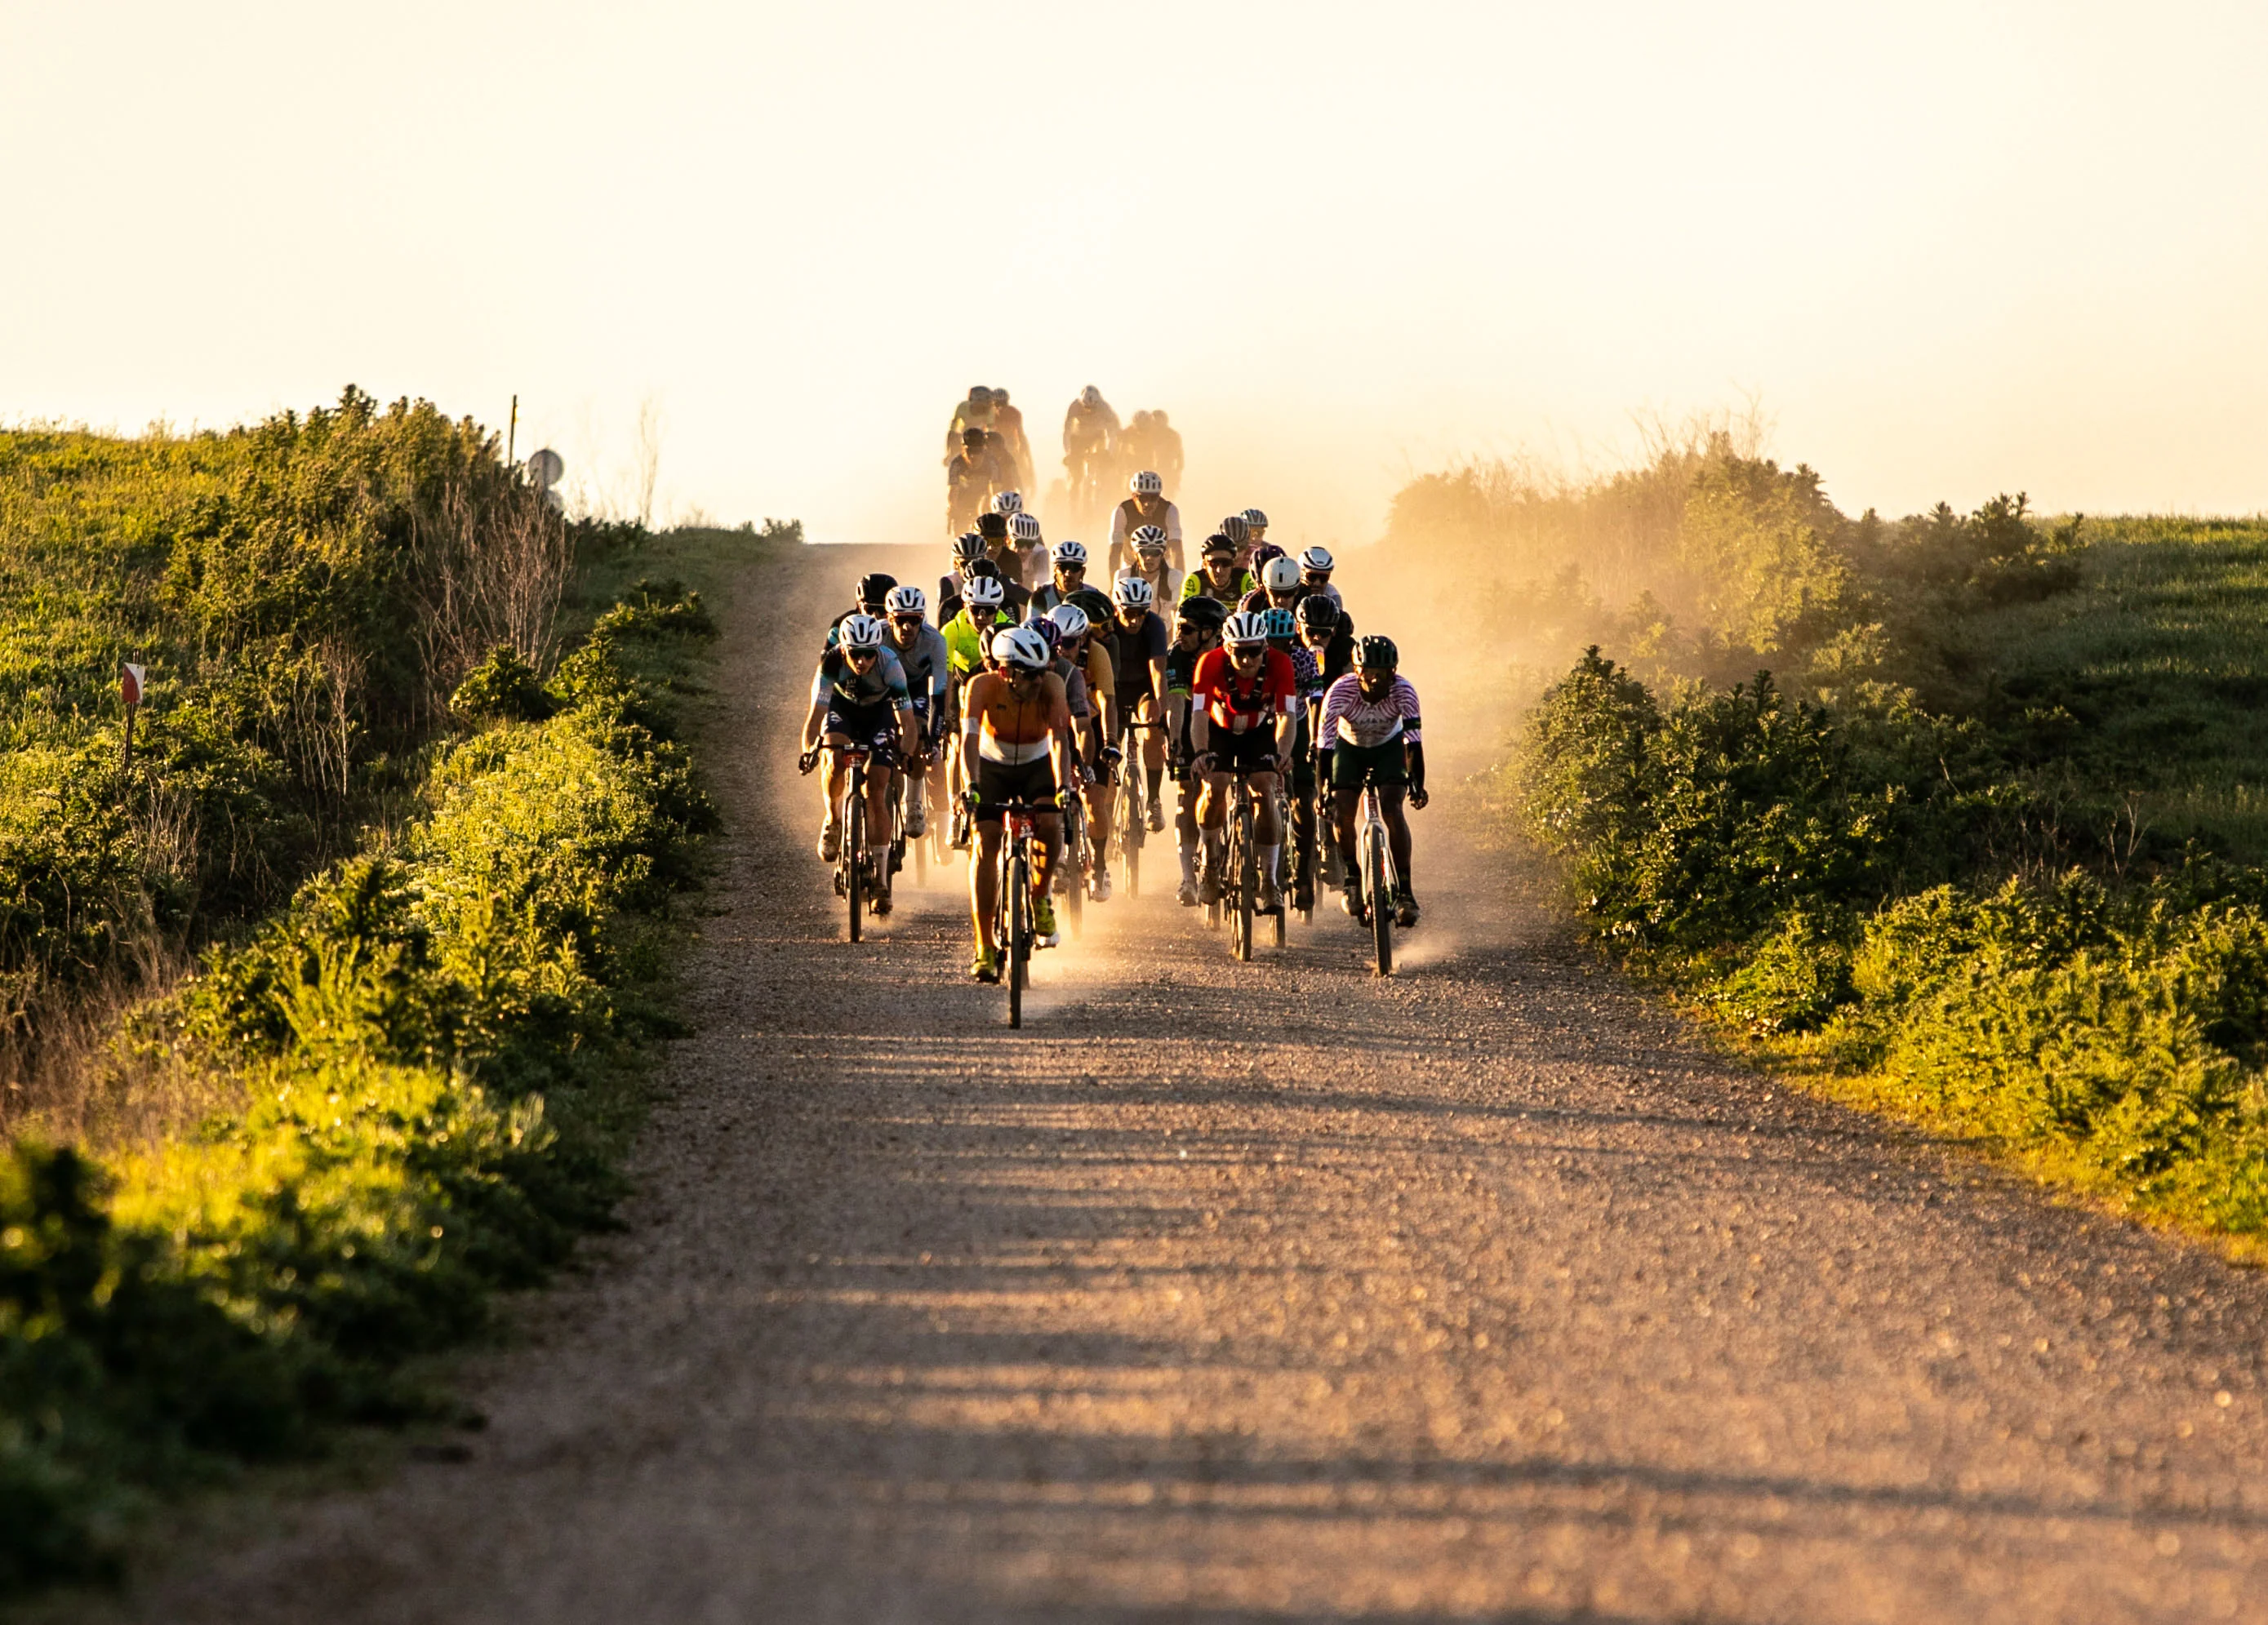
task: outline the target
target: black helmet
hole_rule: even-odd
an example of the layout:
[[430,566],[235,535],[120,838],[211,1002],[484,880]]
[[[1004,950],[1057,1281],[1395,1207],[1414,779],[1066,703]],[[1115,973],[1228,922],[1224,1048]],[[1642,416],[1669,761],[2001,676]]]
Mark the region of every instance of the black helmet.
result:
[[1218,599],[1204,595],[1197,595],[1182,599],[1176,613],[1177,621],[1198,627],[1204,630],[1219,631],[1225,623],[1229,612],[1227,607]]
[[981,577],[1001,579],[1000,572],[997,564],[991,559],[980,557],[970,563],[963,574],[966,578],[973,579]]
[[879,607],[884,604],[889,592],[898,585],[896,578],[887,574],[876,572],[861,577],[857,584],[857,601],[861,605]]
[[1328,631],[1337,624],[1339,614],[1338,607],[1326,592],[1313,592],[1303,598],[1297,606],[1296,614],[1300,625],[1318,632]]
[[1367,669],[1382,669],[1392,673],[1398,668],[1398,649],[1392,640],[1385,636],[1373,634],[1363,636],[1358,643],[1357,658],[1359,666]]
[[964,563],[983,559],[987,550],[983,537],[979,532],[971,531],[959,535],[953,544],[953,555],[957,562]]
[[1106,626],[1114,615],[1115,608],[1109,595],[1094,587],[1083,587],[1066,597],[1063,601],[1077,605],[1088,615],[1090,621],[1098,626]]
[[1220,521],[1219,533],[1225,536],[1240,549],[1249,541],[1249,524],[1241,513],[1227,516]]
[[979,533],[988,541],[1006,540],[1009,534],[1008,515],[1001,512],[986,512],[979,517],[978,523]]

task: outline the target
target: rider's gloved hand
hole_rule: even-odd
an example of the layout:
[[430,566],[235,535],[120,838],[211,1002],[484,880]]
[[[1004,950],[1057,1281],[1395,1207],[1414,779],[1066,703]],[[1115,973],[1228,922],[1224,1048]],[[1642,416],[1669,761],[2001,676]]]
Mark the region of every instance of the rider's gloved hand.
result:
[[979,807],[981,800],[980,791],[974,788],[969,788],[963,790],[961,798],[963,806],[973,812]]
[[1079,792],[1075,790],[1066,789],[1058,792],[1055,801],[1059,809],[1069,810],[1077,803]]
[[814,770],[820,758],[820,753],[816,748],[802,751],[798,759],[798,767],[799,774],[807,776]]
[[1416,810],[1423,810],[1428,804],[1430,798],[1426,789],[1423,783],[1417,783],[1410,787],[1408,798],[1410,806]]
[[1114,767],[1123,761],[1123,751],[1116,746],[1107,746],[1101,752],[1101,759],[1105,767]]

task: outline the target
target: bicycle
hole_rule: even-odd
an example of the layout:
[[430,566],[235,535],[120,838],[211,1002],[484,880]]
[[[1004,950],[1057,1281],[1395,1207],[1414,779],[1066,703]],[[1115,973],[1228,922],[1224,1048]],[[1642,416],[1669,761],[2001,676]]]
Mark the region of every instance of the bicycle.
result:
[[1225,918],[1233,921],[1232,953],[1238,960],[1248,962],[1253,958],[1254,916],[1263,912],[1274,915],[1276,945],[1284,945],[1284,906],[1280,898],[1275,908],[1263,910],[1257,905],[1259,877],[1255,805],[1256,797],[1249,780],[1255,772],[1274,772],[1273,767],[1256,769],[1241,765],[1230,770],[1234,782],[1235,815],[1230,820],[1225,848],[1225,869],[1220,901],[1207,907],[1207,924],[1217,925]]
[[[837,753],[849,768],[843,831],[839,844],[834,883],[836,893],[847,899],[850,941],[862,941],[864,913],[872,903],[871,854],[867,851],[865,785],[867,763],[873,753],[866,747],[845,746]],[[798,763],[802,771],[811,771],[807,763],[816,763],[818,751],[806,752]]]
[[[1142,752],[1138,748],[1130,748],[1122,764],[1114,826],[1118,832],[1123,890],[1128,897],[1138,896],[1140,855],[1146,837],[1149,806]],[[1128,720],[1127,728],[1130,732],[1160,730],[1166,725],[1160,721]]]
[[996,907],[995,942],[1005,951],[1010,1027],[1021,1028],[1023,992],[1028,982],[1028,967],[1034,950],[1034,925],[1031,901],[1032,846],[1036,812],[1055,809],[1052,805],[1019,800],[998,804],[1004,818]]
[[1362,805],[1363,822],[1358,835],[1361,882],[1364,888],[1363,905],[1368,915],[1373,934],[1376,974],[1382,976],[1392,975],[1394,903],[1398,892],[1398,879],[1395,872],[1390,843],[1377,784],[1373,782],[1365,783]]

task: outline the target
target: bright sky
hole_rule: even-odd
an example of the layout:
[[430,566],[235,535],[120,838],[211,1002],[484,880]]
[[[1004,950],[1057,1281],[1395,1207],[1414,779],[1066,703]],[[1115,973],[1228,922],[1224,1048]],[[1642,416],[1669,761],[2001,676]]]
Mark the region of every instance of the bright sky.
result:
[[1871,5],[1673,0],[1137,4],[392,1],[388,4],[0,4],[0,417],[215,424],[332,398],[347,381],[501,422],[519,393],[522,449],[549,440],[585,478],[619,481],[639,401],[659,403],[665,500],[725,518],[800,515],[819,540],[924,540],[940,523],[939,453],[950,407],[973,382],[1007,386],[1045,444],[1072,392],[1091,380],[1121,409],[1166,407],[1189,445],[1191,518],[1257,503],[1287,539],[1366,540],[1399,480],[1458,453],[1528,449],[1595,467],[1632,445],[1631,417],[1762,399],[1779,455],[1820,467],[1841,505],[1898,512],[2023,488],[2045,509],[2268,510],[2268,8],[2257,1],[1908,0]]

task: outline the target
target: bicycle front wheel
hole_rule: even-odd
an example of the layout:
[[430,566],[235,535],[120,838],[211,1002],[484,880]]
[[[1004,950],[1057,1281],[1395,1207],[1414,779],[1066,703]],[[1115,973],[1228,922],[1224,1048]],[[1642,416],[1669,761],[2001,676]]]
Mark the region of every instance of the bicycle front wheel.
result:
[[1388,977],[1393,971],[1393,950],[1392,937],[1393,900],[1389,893],[1388,871],[1383,831],[1374,825],[1366,832],[1365,887],[1371,916],[1376,974]]
[[1254,914],[1257,891],[1257,857],[1253,840],[1251,812],[1248,804],[1240,807],[1235,828],[1236,849],[1233,871],[1237,893],[1234,943],[1235,958],[1248,962],[1253,955]]
[[848,901],[849,939],[855,944],[862,939],[865,884],[865,812],[862,785],[854,778],[850,790],[843,847],[843,858],[848,866],[845,892]]
[[1020,851],[1010,863],[1006,879],[1009,899],[1008,985],[1009,1024],[1012,1028],[1020,1028],[1027,967],[1032,950],[1032,921],[1028,859]]

